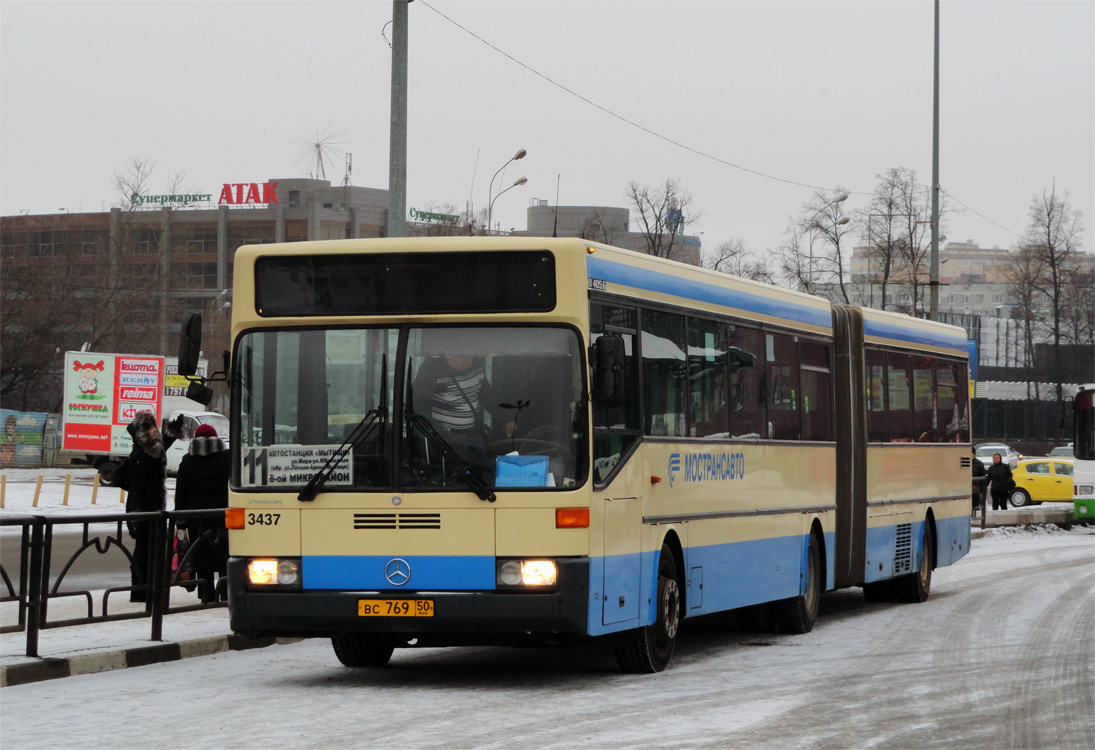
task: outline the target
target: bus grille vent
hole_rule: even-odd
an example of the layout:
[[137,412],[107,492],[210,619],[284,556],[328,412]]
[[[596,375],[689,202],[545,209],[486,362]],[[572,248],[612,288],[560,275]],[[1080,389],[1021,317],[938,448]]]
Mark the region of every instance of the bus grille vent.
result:
[[894,575],[912,572],[911,538],[912,524],[899,524],[896,529],[896,544],[894,564]]
[[971,468],[972,464],[972,460],[970,456],[961,456],[961,468]]
[[354,513],[354,530],[376,530],[441,529],[441,518],[439,513]]

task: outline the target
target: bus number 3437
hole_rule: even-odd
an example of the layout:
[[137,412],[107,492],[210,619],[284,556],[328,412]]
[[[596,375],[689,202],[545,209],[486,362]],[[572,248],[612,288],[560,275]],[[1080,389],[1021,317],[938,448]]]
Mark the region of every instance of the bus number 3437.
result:
[[252,525],[277,526],[280,518],[280,513],[249,513],[247,521],[248,525]]

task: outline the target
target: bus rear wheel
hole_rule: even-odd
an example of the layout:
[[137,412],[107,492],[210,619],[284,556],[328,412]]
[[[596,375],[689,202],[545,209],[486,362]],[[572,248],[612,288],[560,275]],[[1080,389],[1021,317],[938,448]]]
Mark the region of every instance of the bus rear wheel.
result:
[[388,664],[394,651],[394,647],[379,641],[375,638],[365,634],[353,632],[336,634],[332,639],[332,645],[336,656],[343,665],[350,667],[382,667]]
[[804,591],[801,595],[778,601],[773,604],[778,625],[783,632],[798,634],[810,632],[816,620],[822,587],[821,574],[820,551],[816,535],[811,532],[808,544]]
[[922,603],[929,598],[932,573],[932,560],[934,556],[934,541],[931,528],[925,523],[921,541],[920,560],[918,569],[915,573],[903,576],[895,580],[898,601],[905,603]]
[[657,597],[655,603],[655,619],[651,625],[642,627],[628,634],[629,642],[616,648],[616,657],[621,670],[630,673],[654,673],[663,671],[668,665],[674,649],[682,612],[680,590],[674,557],[669,546],[663,544],[659,557],[658,570]]

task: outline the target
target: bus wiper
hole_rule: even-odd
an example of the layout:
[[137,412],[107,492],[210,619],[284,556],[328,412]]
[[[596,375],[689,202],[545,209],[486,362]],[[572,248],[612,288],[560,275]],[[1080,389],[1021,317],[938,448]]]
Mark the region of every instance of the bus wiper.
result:
[[[305,502],[313,501],[347,453],[370,438],[387,420],[388,409],[387,398],[387,355],[382,358],[382,366],[380,384],[380,401],[377,408],[367,412],[350,433],[298,495],[298,501]],[[381,432],[379,449],[381,458],[383,457],[383,445],[384,433]]]
[[376,431],[377,426],[383,421],[382,411],[374,409],[369,411],[361,420],[350,434],[326,461],[321,468],[298,495],[298,500],[302,502],[309,502],[313,501],[347,453],[371,437]]
[[421,432],[429,444],[436,448],[444,457],[456,467],[474,493],[482,500],[492,503],[496,502],[496,495],[482,479],[474,474],[469,463],[455,451],[449,443],[439,434],[429,419],[412,411],[409,407],[406,412],[406,417],[409,424]]

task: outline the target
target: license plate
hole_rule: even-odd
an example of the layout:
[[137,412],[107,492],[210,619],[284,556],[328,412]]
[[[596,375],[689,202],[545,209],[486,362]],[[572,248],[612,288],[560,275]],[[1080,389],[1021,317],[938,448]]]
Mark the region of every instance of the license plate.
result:
[[434,600],[384,599],[376,599],[374,600],[358,600],[358,616],[401,617],[434,617]]

